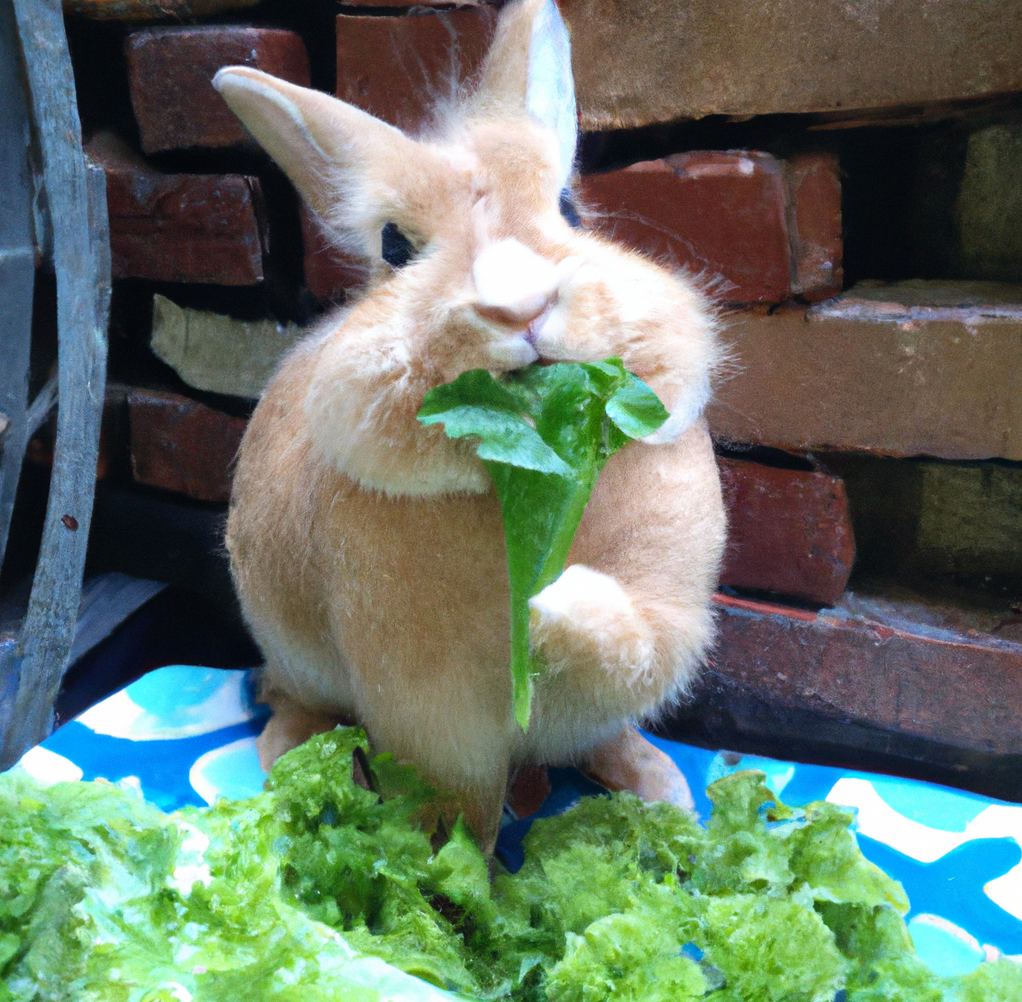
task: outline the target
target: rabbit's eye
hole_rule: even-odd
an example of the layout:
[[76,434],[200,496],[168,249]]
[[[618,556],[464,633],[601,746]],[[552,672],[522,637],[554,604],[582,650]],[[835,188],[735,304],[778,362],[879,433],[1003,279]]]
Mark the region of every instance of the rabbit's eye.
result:
[[395,269],[399,269],[406,265],[414,255],[414,249],[410,241],[399,229],[395,223],[389,221],[382,230],[382,258]]
[[574,203],[569,189],[567,187],[561,191],[559,202],[560,213],[565,220],[572,228],[582,228],[582,223],[576,207]]

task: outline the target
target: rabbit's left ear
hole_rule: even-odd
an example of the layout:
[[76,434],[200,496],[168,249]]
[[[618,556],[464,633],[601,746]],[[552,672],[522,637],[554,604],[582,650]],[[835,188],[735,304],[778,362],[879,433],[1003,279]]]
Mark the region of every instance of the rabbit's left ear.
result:
[[494,41],[489,52],[475,99],[478,108],[495,114],[525,111],[557,135],[559,150],[559,171],[561,187],[566,184],[572,170],[577,139],[577,115],[568,31],[554,0],[515,0],[502,9]]

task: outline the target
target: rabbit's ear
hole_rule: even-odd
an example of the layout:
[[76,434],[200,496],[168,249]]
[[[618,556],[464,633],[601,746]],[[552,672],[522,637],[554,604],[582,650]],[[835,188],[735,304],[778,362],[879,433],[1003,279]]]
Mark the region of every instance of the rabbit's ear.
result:
[[329,221],[345,196],[345,182],[371,187],[403,173],[419,154],[419,145],[394,127],[346,103],[321,92],[295,85],[254,69],[243,67],[225,67],[217,72],[212,83],[236,115],[293,182],[296,188],[319,216]]
[[571,173],[577,140],[577,115],[568,31],[554,0],[516,0],[503,8],[475,98],[480,109],[493,114],[524,111],[557,134],[560,154],[560,179],[563,187]]

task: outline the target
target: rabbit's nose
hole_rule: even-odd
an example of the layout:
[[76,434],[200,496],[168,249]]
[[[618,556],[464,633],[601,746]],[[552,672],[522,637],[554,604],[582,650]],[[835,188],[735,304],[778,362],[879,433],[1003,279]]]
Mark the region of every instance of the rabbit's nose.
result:
[[473,277],[477,292],[476,311],[485,318],[512,326],[524,328],[547,310],[556,298],[561,276],[557,265],[537,254],[515,239],[506,239],[487,245],[473,263]]

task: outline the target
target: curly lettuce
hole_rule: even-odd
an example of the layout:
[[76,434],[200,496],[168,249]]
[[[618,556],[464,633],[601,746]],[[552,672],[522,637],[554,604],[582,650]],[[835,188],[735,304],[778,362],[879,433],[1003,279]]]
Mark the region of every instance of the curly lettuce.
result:
[[902,915],[908,909],[903,890],[862,857],[849,830],[850,813],[825,803],[788,808],[767,788],[760,772],[736,773],[709,787],[714,812],[705,828],[674,805],[643,803],[629,793],[585,799],[563,815],[535,822],[525,840],[525,864],[515,875],[485,860],[461,821],[448,825],[446,803],[409,768],[384,755],[367,757],[371,791],[354,783],[353,759],[369,751],[364,733],[353,727],[318,736],[278,761],[261,796],[166,814],[143,802],[136,789],[97,781],[42,785],[15,770],[0,778],[0,1000],[100,1002],[300,1002],[425,1002],[453,997],[541,1002],[683,1002],[708,997],[721,1002],[898,1002],[1020,1002],[1022,968],[1009,961],[987,962],[965,977],[938,978],[916,957]]

